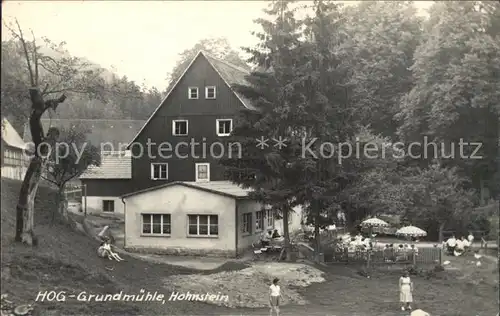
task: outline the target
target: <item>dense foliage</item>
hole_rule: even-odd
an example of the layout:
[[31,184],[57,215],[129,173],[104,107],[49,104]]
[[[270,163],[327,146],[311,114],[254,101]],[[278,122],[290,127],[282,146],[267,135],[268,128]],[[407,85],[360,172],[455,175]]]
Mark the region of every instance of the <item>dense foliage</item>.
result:
[[[224,38],[204,39],[180,54],[176,65],[168,74],[169,90],[198,51],[202,50],[244,68],[254,66],[248,78],[249,85],[233,87],[252,100],[258,111],[243,111],[231,137],[243,145],[242,159],[222,159],[228,176],[232,181],[254,189],[254,197],[277,210],[284,217],[297,206],[304,207],[308,222],[319,228],[333,223],[337,211],[344,211],[351,225],[370,215],[384,214],[399,215],[403,222],[418,225],[436,235],[444,229],[488,229],[495,217],[477,207],[500,195],[500,3],[491,1],[435,2],[426,18],[420,17],[411,1],[362,2],[356,5],[344,6],[333,1],[315,0],[304,5],[291,1],[272,1],[266,12],[267,17],[255,20],[261,30],[253,34],[259,39],[258,45],[245,49],[250,57],[246,64]],[[157,89],[141,87],[125,77],[121,78],[82,59],[71,57],[62,46],[47,42],[41,66],[45,78],[50,81],[53,73],[69,82],[76,76],[81,84],[69,92],[73,106],[58,109],[58,117],[146,119],[166,93]],[[2,113],[24,123],[29,107],[26,67],[18,41],[2,42]],[[256,140],[262,136],[269,140],[265,149],[256,148]],[[281,136],[286,146],[274,146]],[[461,148],[461,141],[469,144]]]
[[[275,1],[265,10],[269,18],[256,20],[263,30],[255,34],[261,42],[255,47],[246,49],[252,55],[249,61],[257,65],[248,78],[250,85],[234,87],[253,100],[258,113],[244,113],[232,137],[244,146],[244,159],[225,159],[223,163],[232,181],[255,189],[257,198],[285,213],[300,204],[308,214],[307,222],[319,228],[332,223],[338,210],[345,211],[351,225],[370,215],[385,214],[400,215],[403,222],[422,226],[434,237],[446,229],[489,229],[487,222],[478,226],[476,205],[485,203],[498,193],[499,145],[500,38],[498,32],[500,5],[492,2],[451,2],[434,4],[429,19],[418,18],[413,2],[363,2],[356,6],[344,7],[332,1],[313,1],[304,8],[291,1]],[[255,147],[257,139],[262,136],[269,139],[269,146],[263,150]],[[287,140],[286,147],[273,146],[280,136]],[[357,145],[361,145],[361,153],[348,152]],[[478,147],[476,154],[482,159],[472,159],[471,154]],[[461,139],[470,145],[459,149]],[[371,147],[371,156],[366,155],[366,146]],[[410,148],[411,141],[419,144]]]

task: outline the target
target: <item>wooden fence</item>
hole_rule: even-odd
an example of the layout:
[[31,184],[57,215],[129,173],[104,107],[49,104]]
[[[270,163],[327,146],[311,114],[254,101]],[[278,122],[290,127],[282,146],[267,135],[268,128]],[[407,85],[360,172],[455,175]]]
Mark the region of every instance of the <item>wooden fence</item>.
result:
[[382,264],[391,264],[395,263],[408,264],[441,264],[443,257],[442,248],[432,247],[419,248],[417,255],[410,251],[406,252],[389,252],[381,250],[371,251],[361,251],[349,252],[346,250],[341,251],[329,250],[324,250],[324,259],[325,263],[359,263]]
[[442,264],[443,260],[443,251],[441,247],[423,247],[418,249],[418,253],[414,254],[413,252],[400,253],[396,252],[393,253],[381,251],[374,251],[364,256],[369,263],[374,265],[387,264],[411,264],[415,265],[424,264]]
[[69,186],[64,190],[65,196],[67,201],[78,202],[80,202],[81,204],[82,200],[83,190],[81,186]]
[[349,252],[345,250],[341,251],[335,251],[332,249],[326,249],[318,255],[316,253],[312,247],[306,243],[298,243],[298,247],[302,256],[308,260],[315,261],[318,256],[320,261],[326,264],[348,264],[379,265],[390,265],[394,264],[409,265],[441,265],[443,262],[443,250],[439,247],[423,247],[418,249],[418,254],[414,256],[413,253],[395,253],[385,252],[381,250],[368,252],[365,251]]
[[297,244],[297,248],[298,248],[301,255],[306,259],[314,262],[316,258],[315,257],[315,252],[314,250],[311,246],[304,242],[298,242]]

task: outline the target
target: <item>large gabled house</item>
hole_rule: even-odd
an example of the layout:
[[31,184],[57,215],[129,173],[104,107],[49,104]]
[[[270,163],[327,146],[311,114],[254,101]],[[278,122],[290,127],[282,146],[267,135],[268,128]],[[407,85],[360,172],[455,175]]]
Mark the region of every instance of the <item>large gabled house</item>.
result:
[[[232,89],[233,84],[248,85],[246,78],[248,71],[224,61],[214,58],[201,51],[193,59],[173,87],[139,131],[129,142],[130,156],[120,158],[123,179],[89,181],[82,177],[82,182],[87,184],[88,199],[91,195],[99,196],[108,209],[125,211],[125,248],[137,251],[152,251],[164,253],[237,255],[259,238],[262,233],[275,227],[275,217],[257,202],[248,198],[248,191],[226,180],[223,167],[217,163],[221,156],[234,149],[227,140],[233,129],[237,117],[242,110],[255,110],[250,101]],[[93,172],[111,173],[103,166]]]
[[1,150],[1,177],[19,180],[23,180],[26,172],[29,161],[29,158],[26,144],[15,129],[7,119],[3,118],[1,126],[1,135],[2,139]]

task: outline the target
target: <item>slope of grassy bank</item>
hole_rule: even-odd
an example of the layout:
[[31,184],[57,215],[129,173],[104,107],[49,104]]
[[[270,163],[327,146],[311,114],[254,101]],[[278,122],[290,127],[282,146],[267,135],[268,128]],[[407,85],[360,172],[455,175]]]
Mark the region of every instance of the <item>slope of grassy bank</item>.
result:
[[157,291],[169,296],[171,291],[167,291],[162,279],[170,275],[193,273],[194,271],[178,267],[154,264],[124,256],[127,261],[118,263],[98,258],[96,254],[97,242],[65,225],[51,223],[52,212],[55,208],[56,192],[46,187],[40,187],[36,199],[35,232],[39,239],[38,246],[33,249],[13,242],[15,227],[15,211],[20,185],[19,181],[2,179],[1,188],[2,205],[1,210],[1,239],[2,273],[1,294],[9,294],[9,299],[17,304],[33,304],[40,315],[154,315],[177,314],[218,314],[225,313],[211,307],[207,310],[206,303],[181,302],[164,305],[156,303],[119,302],[83,303],[70,298],[63,302],[34,302],[39,291],[65,291],[69,294],[77,294],[83,291],[100,294],[123,292],[129,294],[138,294],[141,289],[152,292]]

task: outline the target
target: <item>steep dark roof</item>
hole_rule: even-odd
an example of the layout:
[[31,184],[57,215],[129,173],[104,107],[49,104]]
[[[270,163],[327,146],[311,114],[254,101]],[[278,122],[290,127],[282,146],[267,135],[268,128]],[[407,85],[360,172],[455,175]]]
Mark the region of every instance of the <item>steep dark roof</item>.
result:
[[178,185],[182,185],[187,187],[192,188],[225,196],[237,199],[243,199],[248,198],[251,189],[244,189],[236,184],[229,181],[220,181],[198,182],[189,182],[178,181],[169,183],[126,194],[121,197],[124,198],[144,193],[158,190],[172,186]]
[[[202,53],[219,74],[222,78],[230,87],[233,85],[243,85],[248,86],[251,84],[245,78],[250,74],[249,71],[223,60],[218,59],[205,53]],[[249,100],[240,93],[236,92],[233,88],[233,91],[237,96],[246,108],[253,110],[257,110],[256,109]]]
[[[121,144],[123,146],[131,142],[134,137],[146,122],[142,120],[117,120],[95,119],[42,119],[41,121],[46,133],[50,126],[65,128],[70,128],[78,126],[89,130],[90,132],[87,136],[88,141],[95,146],[101,146],[101,144],[109,143],[113,144],[113,150],[119,150],[118,146]],[[31,142],[31,135],[29,129],[29,125],[25,123],[24,134],[23,138],[25,142]],[[104,147],[103,150],[111,150],[111,148]]]
[[232,86],[235,85],[250,85],[246,78],[250,73],[249,71],[225,61],[216,58],[207,54],[206,52],[200,51],[191,61],[186,67],[181,75],[158,106],[135,136],[131,142],[135,141],[145,127],[164,103],[187,72],[190,69],[194,62],[200,55],[204,57],[216,71],[241,102],[244,107],[250,110],[256,110],[249,99],[245,98],[242,94],[235,91]]

